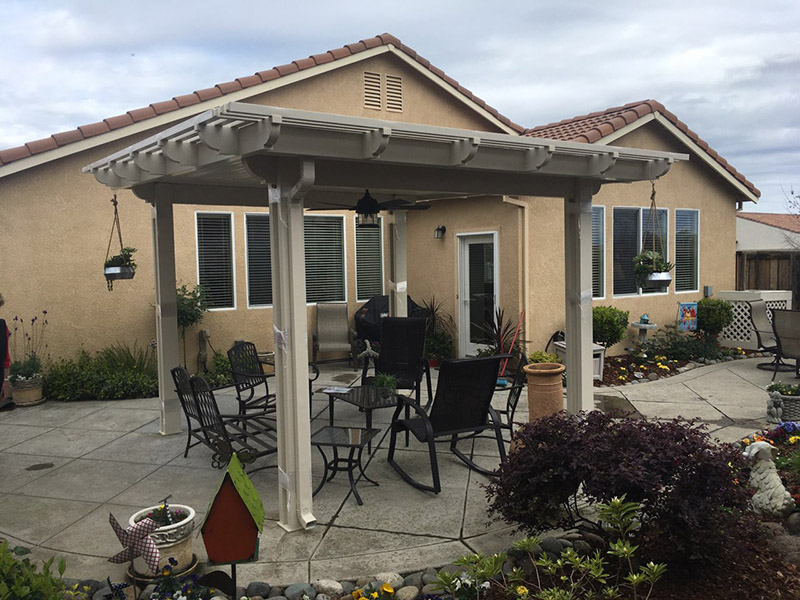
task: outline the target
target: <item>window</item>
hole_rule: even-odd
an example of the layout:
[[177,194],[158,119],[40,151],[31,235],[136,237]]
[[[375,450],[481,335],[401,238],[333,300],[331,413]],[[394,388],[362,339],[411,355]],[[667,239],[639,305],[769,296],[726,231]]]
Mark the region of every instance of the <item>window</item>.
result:
[[346,301],[345,285],[343,217],[334,216],[307,216],[304,219],[306,282],[306,301],[309,303],[327,301]]
[[234,295],[233,248],[232,229],[232,215],[228,213],[205,213],[197,212],[196,217],[196,224],[198,275],[199,283],[205,291],[209,309],[230,308],[235,308]]
[[[613,213],[613,295],[620,295],[638,294],[639,290],[634,282],[633,258],[642,251],[652,249],[653,239],[652,229],[647,227],[650,209],[638,208],[614,208]],[[663,246],[663,253],[666,258],[670,255],[667,244],[667,229],[668,211],[664,209],[657,209],[656,224]]]
[[604,269],[605,245],[604,235],[605,225],[605,208],[601,206],[592,206],[592,294],[593,298],[601,298],[605,296],[604,283],[604,278],[605,274]]
[[699,250],[699,212],[695,210],[675,210],[675,292],[699,291],[699,262],[698,258]]
[[248,301],[248,306],[266,306],[273,304],[271,270],[270,228],[269,215],[265,214],[245,214],[246,238],[247,273]]
[[378,217],[379,227],[355,227],[356,265],[356,296],[359,301],[368,299],[376,295],[383,295],[383,265],[382,218]]

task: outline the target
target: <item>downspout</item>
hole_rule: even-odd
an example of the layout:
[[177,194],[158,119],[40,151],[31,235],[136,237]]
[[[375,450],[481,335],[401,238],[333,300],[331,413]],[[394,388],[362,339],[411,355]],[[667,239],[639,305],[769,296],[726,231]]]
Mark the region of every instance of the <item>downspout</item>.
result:
[[525,315],[523,324],[525,340],[531,331],[529,321],[533,312],[528,305],[529,300],[528,293],[530,287],[529,278],[529,255],[530,249],[529,242],[530,220],[530,203],[513,196],[503,196],[503,202],[513,205],[521,209],[522,213],[520,238],[522,250],[520,258],[521,271],[520,284],[520,307],[525,310]]

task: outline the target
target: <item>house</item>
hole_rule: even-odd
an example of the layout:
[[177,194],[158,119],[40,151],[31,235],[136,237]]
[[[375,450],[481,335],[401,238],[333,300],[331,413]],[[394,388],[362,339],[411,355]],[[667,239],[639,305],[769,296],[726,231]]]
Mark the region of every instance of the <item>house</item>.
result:
[[737,214],[736,233],[736,290],[792,290],[792,306],[800,306],[800,235],[800,214],[778,214],[749,212]]
[[[390,34],[385,34],[99,121],[0,152],[0,196],[6,221],[15,225],[0,241],[0,281],[9,314],[25,317],[45,308],[49,313],[48,345],[52,357],[73,356],[80,345],[91,351],[118,342],[146,344],[155,337],[152,206],[125,189],[117,192],[124,244],[137,248],[138,275],[107,292],[101,271],[112,223],[111,192],[80,171],[87,165],[228,101],[519,136],[689,154],[689,162],[678,162],[656,183],[659,222],[670,258],[676,263],[675,284],[664,294],[642,294],[632,284],[631,259],[647,241],[642,230],[650,203],[650,182],[603,186],[595,196],[592,212],[593,276],[591,295],[595,304],[613,304],[637,316],[645,311],[660,325],[674,320],[678,301],[699,299],[704,284],[720,289],[733,287],[736,206],[758,199],[759,191],[673,114],[651,99],[529,130],[517,125]],[[428,210],[407,210],[407,291],[418,301],[435,296],[457,322],[459,355],[474,352],[480,340],[474,321],[499,306],[514,320],[525,310],[524,335],[532,349],[543,347],[552,331],[565,328],[565,214],[563,198],[489,195],[435,199]],[[212,309],[203,322],[216,349],[225,350],[236,339],[249,338],[264,350],[272,349],[272,285],[269,244],[269,211],[265,204],[240,208],[205,203],[201,198],[196,205],[174,205],[175,281],[207,288]],[[314,302],[346,300],[352,314],[367,297],[388,291],[391,281],[385,259],[389,246],[386,212],[379,229],[356,228],[353,211],[309,211],[304,221],[308,328],[314,329]],[[187,335],[188,356],[197,356],[197,340]],[[609,152],[598,172],[614,163],[619,153]],[[445,236],[436,240],[433,231],[444,224]]]

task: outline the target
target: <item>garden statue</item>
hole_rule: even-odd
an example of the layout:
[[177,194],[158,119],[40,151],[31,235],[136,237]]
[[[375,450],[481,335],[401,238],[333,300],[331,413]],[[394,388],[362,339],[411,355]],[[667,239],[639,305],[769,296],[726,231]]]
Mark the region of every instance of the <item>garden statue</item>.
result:
[[784,486],[777,472],[773,459],[773,453],[775,448],[765,441],[760,441],[750,444],[744,451],[744,456],[753,462],[750,478],[750,484],[755,491],[752,501],[754,511],[758,514],[784,518],[794,510],[795,504],[790,494]]

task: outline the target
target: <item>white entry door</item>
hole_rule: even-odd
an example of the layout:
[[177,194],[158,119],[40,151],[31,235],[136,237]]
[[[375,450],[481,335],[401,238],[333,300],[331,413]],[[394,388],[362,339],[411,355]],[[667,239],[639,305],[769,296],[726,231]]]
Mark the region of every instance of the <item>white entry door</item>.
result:
[[496,232],[488,233],[459,235],[459,356],[474,355],[480,348],[486,346],[482,342],[485,337],[482,327],[487,319],[491,319],[498,304],[497,236]]

